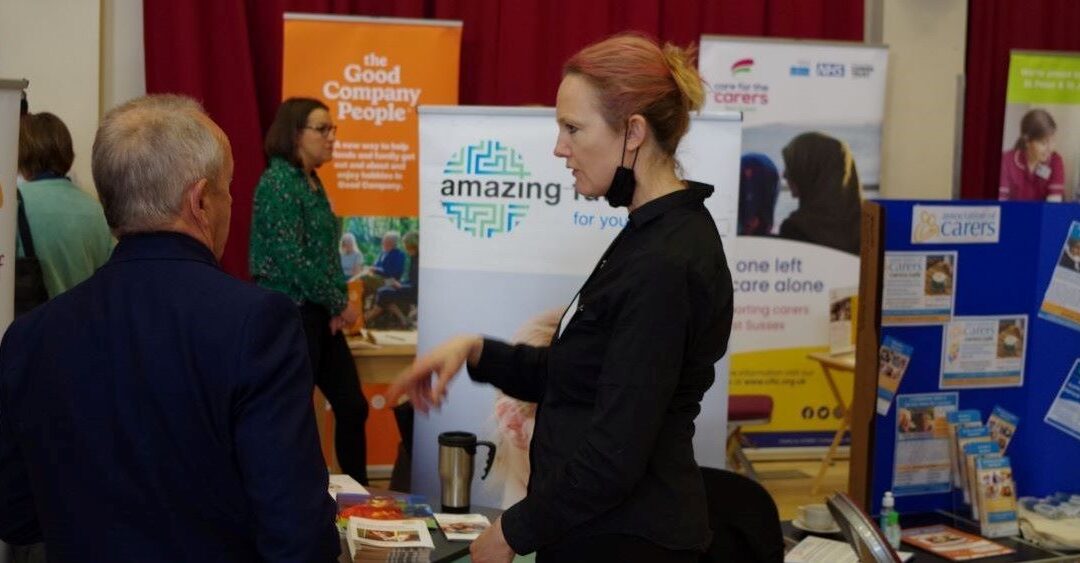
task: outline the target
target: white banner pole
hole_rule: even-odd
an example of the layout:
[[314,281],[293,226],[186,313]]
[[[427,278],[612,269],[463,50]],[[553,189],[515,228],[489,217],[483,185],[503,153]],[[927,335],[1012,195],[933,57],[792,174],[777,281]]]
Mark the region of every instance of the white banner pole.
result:
[[4,333],[13,319],[14,311],[14,270],[16,255],[17,195],[16,186],[18,149],[18,137],[21,95],[29,83],[25,80],[0,79],[0,336]]

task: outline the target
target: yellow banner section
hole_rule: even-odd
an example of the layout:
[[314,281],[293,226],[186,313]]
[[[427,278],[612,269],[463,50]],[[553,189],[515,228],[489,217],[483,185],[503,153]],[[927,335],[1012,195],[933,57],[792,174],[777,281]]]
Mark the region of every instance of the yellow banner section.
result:
[[282,97],[309,97],[322,100],[330,109],[330,116],[338,127],[333,162],[323,168],[320,175],[337,216],[369,216],[414,217],[418,214],[418,104],[457,105],[461,31],[461,22],[305,16],[288,14],[284,24]]
[[[771,395],[774,404],[771,424],[746,427],[745,432],[786,432],[835,431],[839,428],[843,414],[827,382],[825,373],[820,363],[807,357],[813,353],[828,353],[828,347],[806,347],[741,353],[732,355],[729,390],[731,395],[748,395],[752,394]],[[838,390],[845,403],[850,406],[853,390],[854,373],[832,368],[831,373]]]

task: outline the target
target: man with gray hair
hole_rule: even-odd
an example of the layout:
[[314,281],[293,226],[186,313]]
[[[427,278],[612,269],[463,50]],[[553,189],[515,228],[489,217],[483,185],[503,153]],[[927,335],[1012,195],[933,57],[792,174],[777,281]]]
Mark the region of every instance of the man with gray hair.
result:
[[93,145],[93,173],[111,231],[120,239],[111,259],[88,280],[15,321],[0,344],[0,539],[18,546],[44,540],[50,561],[296,561],[333,561],[340,548],[311,406],[313,382],[298,310],[286,296],[231,278],[218,265],[229,230],[233,163],[228,139],[194,100],[168,95],[139,98],[107,113]]

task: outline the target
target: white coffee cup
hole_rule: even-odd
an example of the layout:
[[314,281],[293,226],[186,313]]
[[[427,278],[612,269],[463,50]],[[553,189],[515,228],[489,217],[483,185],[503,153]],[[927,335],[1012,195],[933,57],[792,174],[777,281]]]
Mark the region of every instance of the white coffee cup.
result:
[[798,507],[799,519],[807,528],[819,530],[826,530],[834,527],[834,522],[830,512],[825,504],[809,504]]
[[1005,349],[1011,352],[1016,350],[1019,340],[1017,336],[1009,334],[1005,336],[1003,340]]

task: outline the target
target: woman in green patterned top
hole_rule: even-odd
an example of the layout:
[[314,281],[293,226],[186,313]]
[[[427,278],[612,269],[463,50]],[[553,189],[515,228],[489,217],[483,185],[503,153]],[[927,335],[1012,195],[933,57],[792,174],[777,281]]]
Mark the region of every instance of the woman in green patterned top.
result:
[[327,398],[335,415],[335,447],[342,470],[363,484],[367,484],[364,424],[368,413],[367,403],[360,388],[353,359],[341,329],[357,320],[360,314],[359,306],[349,303],[338,256],[339,219],[333,214],[323,186],[314,170],[331,159],[336,129],[324,103],[310,98],[291,98],[282,103],[267,133],[265,150],[270,161],[257,186],[254,198],[250,245],[250,268],[254,281],[260,285],[286,293],[298,304],[304,324],[315,383]]

